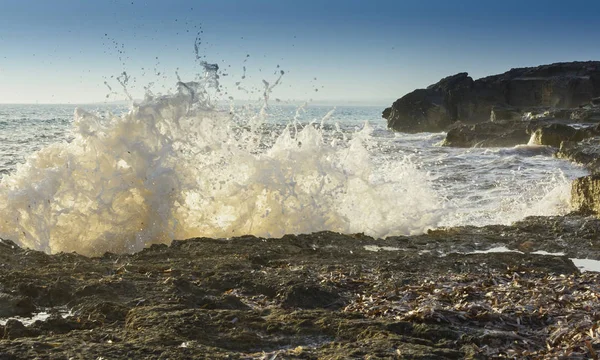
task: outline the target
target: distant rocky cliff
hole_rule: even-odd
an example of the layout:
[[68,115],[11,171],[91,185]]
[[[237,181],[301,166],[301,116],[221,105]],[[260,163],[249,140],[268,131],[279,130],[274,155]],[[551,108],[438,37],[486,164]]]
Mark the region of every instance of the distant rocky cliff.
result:
[[466,72],[447,77],[425,89],[418,89],[400,98],[391,107],[383,110],[383,117],[387,119],[389,128],[403,132],[435,132],[447,130],[455,122],[473,124],[488,121],[519,120],[523,113],[535,109],[550,109],[575,108],[585,104],[590,104],[594,98],[600,97],[600,61],[560,63],[529,68],[516,68],[502,74],[473,80]]

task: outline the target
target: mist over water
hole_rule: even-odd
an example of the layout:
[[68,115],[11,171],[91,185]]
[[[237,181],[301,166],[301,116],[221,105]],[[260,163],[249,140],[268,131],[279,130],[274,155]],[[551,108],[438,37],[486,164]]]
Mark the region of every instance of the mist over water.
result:
[[[24,110],[42,112],[52,120],[37,119],[28,127],[23,125],[36,116],[10,118],[16,111],[4,107],[0,136],[28,144],[23,148],[16,146],[0,148],[4,176],[0,183],[0,237],[13,239],[23,246],[54,253],[75,251],[87,255],[100,255],[107,251],[120,253],[138,251],[150,244],[194,237],[229,237],[247,234],[269,237],[326,230],[348,233],[363,233],[376,237],[417,234],[438,226],[506,224],[530,215],[552,215],[568,212],[569,180],[584,173],[580,167],[550,157],[544,148],[523,146],[511,149],[455,149],[436,146],[444,134],[395,134],[386,130],[379,108],[344,107],[274,106],[267,101],[280,77],[265,83],[264,102],[245,106],[218,107],[213,99],[218,83],[214,69],[205,64],[205,76],[189,83],[179,82],[176,93],[157,97],[149,93],[144,101],[119,114],[75,110],[73,121],[54,116],[64,110],[33,107]],[[49,134],[49,141],[40,141],[39,134]],[[20,157],[26,158],[23,164],[14,166]]]

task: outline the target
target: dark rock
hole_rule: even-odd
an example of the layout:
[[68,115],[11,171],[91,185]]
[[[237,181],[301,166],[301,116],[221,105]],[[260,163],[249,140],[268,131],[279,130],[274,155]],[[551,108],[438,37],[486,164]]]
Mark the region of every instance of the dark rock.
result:
[[18,290],[21,295],[32,298],[37,305],[43,307],[53,307],[62,306],[68,303],[73,297],[70,280],[66,278],[61,278],[51,283],[27,282],[24,281],[18,284]]
[[442,144],[443,146],[464,147],[510,147],[522,144],[527,144],[531,136],[527,132],[529,124],[526,122],[519,121],[517,122],[488,122],[470,125],[460,124],[449,130]]
[[117,295],[114,289],[110,286],[106,284],[92,283],[93,284],[88,284],[76,290],[74,294],[74,298],[91,297],[102,297],[107,299],[116,297]]
[[[4,327],[5,340],[0,340],[0,359],[69,358],[84,354],[86,358],[187,359],[209,354],[216,358],[362,358],[369,355],[375,358],[507,358],[526,351],[540,358],[556,358],[565,350],[580,358],[589,356],[584,345],[571,339],[582,339],[595,329],[588,315],[600,312],[600,305],[588,296],[599,291],[600,275],[594,272],[580,273],[570,258],[600,259],[600,219],[580,214],[551,217],[530,217],[511,225],[470,226],[432,230],[426,234],[375,239],[359,234],[347,235],[331,232],[292,235],[273,240],[250,237],[180,241],[169,247],[155,246],[136,254],[87,259],[74,276],[74,265],[83,261],[69,256],[48,255],[33,266],[22,264],[32,258],[17,247],[2,254],[10,269],[0,268],[0,282],[5,292],[31,295],[37,301],[45,296],[44,287],[59,283],[70,295],[73,315],[63,318],[65,309],[27,327],[13,320]],[[507,253],[481,252],[500,246],[516,251]],[[540,255],[539,250],[566,254],[558,256]],[[551,336],[558,332],[570,335],[559,339]]]
[[545,116],[556,119],[568,120],[573,118],[574,109],[570,109],[566,108],[564,109],[558,108],[560,109],[551,109],[545,112]]
[[513,121],[518,121],[522,120],[523,116],[523,110],[507,105],[503,105],[500,104],[492,106],[490,117],[490,121],[494,122]]
[[578,141],[595,136],[600,135],[600,128],[594,127],[588,127],[579,129],[566,125],[576,122],[570,119],[566,120],[550,116],[559,116],[563,110],[551,113],[545,112],[543,117],[537,117],[529,120],[509,121],[491,121],[474,124],[457,123],[451,126],[442,145],[457,147],[511,147],[523,144],[528,144],[532,139],[534,144],[559,147],[562,141]]
[[32,332],[19,321],[15,319],[9,319],[4,327],[4,331],[3,338],[6,339],[15,339],[17,338],[31,336]]
[[319,286],[302,284],[297,284],[290,287],[285,291],[282,297],[282,305],[287,308],[301,308],[306,309],[329,308],[338,308],[342,305],[341,301],[341,297],[337,292],[325,289]]
[[600,106],[595,106],[591,107],[583,107],[579,109],[575,109],[571,114],[571,120],[584,123],[596,123],[600,122]]
[[[411,132],[418,132],[425,131],[436,132],[444,130],[456,120],[458,109],[453,106],[450,101],[472,86],[472,80],[467,73],[462,73],[442,79],[440,82],[425,89],[416,90],[399,99],[388,109],[382,113],[388,121],[388,127],[398,131]],[[449,106],[442,106],[445,102]]]
[[61,314],[57,313],[53,313],[46,319],[42,321],[40,320],[34,322],[30,327],[33,330],[39,333],[43,333],[51,335],[58,334],[66,334],[74,330],[78,330],[82,328],[82,326],[85,321],[79,322],[75,320],[71,319],[65,319]]
[[78,306],[73,309],[74,314],[80,318],[92,321],[107,322],[124,321],[127,314],[130,308],[122,304],[108,301],[98,301],[96,302],[87,302]]
[[571,199],[572,205],[582,213],[589,213],[600,214],[600,174],[593,175],[587,176],[576,179],[572,182]]
[[556,147],[560,147],[562,142],[565,141],[578,142],[584,139],[599,135],[600,133],[596,128],[591,128],[575,129],[574,127],[563,124],[555,123],[541,127],[534,131],[532,138],[534,144],[539,145],[544,145]]
[[17,316],[21,316],[25,317],[30,316],[36,310],[35,306],[29,297],[25,297],[15,296],[8,294],[4,293],[0,293],[0,318],[3,318]]
[[560,147],[561,141],[569,141],[574,139],[577,133],[576,129],[570,126],[561,124],[552,124],[537,129],[533,134],[532,139],[533,143],[537,145],[544,145],[556,147]]
[[384,109],[382,113],[382,117],[385,118],[386,118],[390,117],[392,108],[391,107],[387,107],[389,108]]
[[559,150],[556,155],[557,157],[573,161],[583,165],[592,173],[596,173],[600,171],[600,137],[593,137],[591,138],[585,139],[579,142],[573,141],[563,141],[560,146]]
[[[457,121],[465,123],[478,123],[490,120],[493,108],[495,120],[513,120],[519,118],[517,109],[525,110],[539,107],[554,108],[573,108],[587,104],[600,95],[600,61],[559,63],[529,68],[517,68],[501,74],[474,80],[465,73],[460,73],[443,79],[425,89],[418,89],[397,100],[390,108],[385,110],[382,115],[387,119],[389,128],[404,132],[435,132],[447,130],[450,125]],[[593,115],[584,115],[590,119]],[[503,113],[502,108],[508,109]]]
[[382,114],[388,121],[388,127],[397,131],[408,132],[437,132],[442,131],[452,124],[452,121],[448,114],[444,112],[445,109],[436,104],[440,99],[430,100],[431,96],[427,90],[415,90],[395,102],[392,107],[385,110]]

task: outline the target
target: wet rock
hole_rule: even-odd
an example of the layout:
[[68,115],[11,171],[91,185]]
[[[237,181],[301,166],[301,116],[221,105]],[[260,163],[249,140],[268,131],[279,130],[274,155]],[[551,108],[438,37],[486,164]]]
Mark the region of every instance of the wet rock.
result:
[[571,141],[569,140],[578,141],[582,139],[574,140],[577,133],[578,133],[576,129],[570,126],[561,124],[552,124],[538,129],[533,133],[532,140],[534,144],[539,145],[544,145],[556,147],[559,147],[562,141]]
[[107,322],[124,321],[126,316],[130,309],[129,307],[123,304],[107,301],[95,301],[93,302],[87,302],[73,308],[73,313],[78,317],[87,321]]
[[527,120],[485,122],[473,124],[456,123],[450,127],[442,144],[443,146],[462,147],[511,147],[528,143],[533,140],[533,144],[559,147],[562,141],[577,142],[600,134],[600,127],[589,127],[578,129],[566,124],[572,124],[574,120],[560,120],[549,117],[544,117]]
[[507,105],[502,105],[494,105],[491,110],[490,121],[494,122],[517,121],[521,121],[524,113],[522,109],[514,107]]
[[[420,89],[412,92],[399,99],[389,108],[384,111],[382,115],[388,120],[388,127],[398,131],[409,132],[437,132],[442,131],[457,120],[456,109],[452,106],[443,106],[460,93],[467,92],[472,86],[473,79],[469,77],[467,73],[460,73],[440,80],[437,84],[432,85],[426,89]],[[487,116],[491,113],[488,109]]]
[[554,123],[552,124],[537,128],[533,133],[532,139],[534,144],[551,146],[559,148],[563,141],[578,142],[584,139],[600,135],[600,131],[596,128],[575,129],[574,127],[563,124]]
[[[565,216],[528,218],[512,225],[470,226],[434,230],[422,235],[375,239],[360,234],[350,235],[328,232],[285,236],[278,240],[247,237],[228,239],[197,239],[152,247],[137,254],[108,256],[84,260],[71,256],[49,256],[35,267],[24,267],[15,272],[27,252],[16,249],[5,253],[7,262],[14,267],[10,271],[0,268],[0,287],[7,293],[40,299],[47,294],[44,289],[58,283],[54,291],[64,288],[70,298],[68,305],[74,315],[63,318],[60,313],[26,327],[10,322],[6,339],[0,341],[0,360],[6,353],[15,358],[71,357],[83,354],[90,358],[193,358],[206,354],[222,358],[358,358],[367,357],[458,358],[472,357],[555,358],[560,348],[585,357],[585,345],[577,341],[596,329],[591,322],[586,323],[590,313],[600,312],[595,294],[600,292],[600,274],[580,272],[569,258],[600,259],[600,219],[576,213]],[[485,253],[500,246],[514,253]],[[557,331],[566,334],[562,339],[550,336]],[[555,256],[539,254],[540,250],[561,254]],[[73,275],[73,268],[85,270]]]
[[15,339],[17,338],[31,336],[34,332],[31,331],[26,327],[19,321],[15,319],[9,319],[4,327],[3,339]]
[[455,126],[447,132],[446,137],[442,143],[442,146],[462,147],[512,147],[521,144],[527,144],[531,136],[527,132],[529,123],[520,121],[518,122],[488,122],[471,125],[461,124]]
[[[600,95],[600,62],[582,62],[559,63],[529,68],[517,68],[501,74],[474,80],[465,73],[460,73],[443,79],[425,89],[418,89],[397,100],[392,106],[384,111],[382,115],[387,119],[389,129],[405,132],[435,132],[447,130],[449,126],[458,121],[469,124],[489,121],[493,108],[495,120],[519,118],[516,110],[502,112],[502,108],[522,109],[523,110],[542,107],[551,108],[573,108],[587,104]],[[593,115],[584,115],[590,119]]]
[[21,316],[25,317],[30,316],[36,309],[36,308],[31,299],[27,297],[16,296],[4,293],[0,293],[0,318],[3,318],[17,316]]
[[585,123],[596,123],[600,122],[600,106],[587,106],[579,109],[574,110],[571,115],[571,119],[578,122]]
[[600,174],[593,175],[582,177],[577,179],[572,182],[571,199],[572,205],[581,212],[599,214],[600,212]]
[[563,141],[561,144],[556,156],[560,158],[568,159],[583,165],[592,173],[597,173],[600,169],[600,137],[594,137],[586,139],[579,142],[571,141]]
[[78,330],[82,328],[84,322],[71,319],[65,319],[61,314],[57,313],[53,313],[46,319],[42,321],[39,320],[33,323],[30,327],[32,330],[49,335],[62,334],[66,334],[74,330]]
[[325,289],[317,285],[303,284],[295,284],[286,289],[282,296],[282,305],[286,308],[301,308],[306,309],[329,308],[338,308],[343,305],[341,296],[337,292]]
[[63,306],[73,299],[73,291],[71,281],[65,278],[59,278],[54,281],[49,283],[45,283],[34,281],[23,281],[18,284],[18,291],[21,295],[32,298],[38,306],[45,307],[54,307]]

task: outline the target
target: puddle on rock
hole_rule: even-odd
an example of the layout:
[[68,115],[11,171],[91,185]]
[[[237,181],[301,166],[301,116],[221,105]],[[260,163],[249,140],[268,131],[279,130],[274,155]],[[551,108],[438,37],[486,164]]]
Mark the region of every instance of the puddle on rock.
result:
[[364,248],[365,250],[374,252],[383,251],[400,251],[405,250],[400,248],[395,247],[385,246],[369,245],[365,245]]
[[19,316],[4,318],[0,318],[0,325],[4,326],[9,320],[14,319],[20,321],[23,325],[28,326],[34,323],[39,320],[40,321],[44,321],[50,317],[54,313],[58,313],[64,318],[72,315],[72,312],[65,307],[61,307],[59,308],[51,308],[41,312],[35,313],[30,317],[17,317]]

